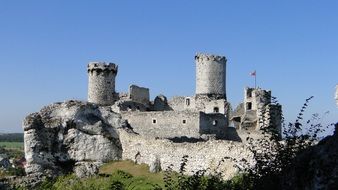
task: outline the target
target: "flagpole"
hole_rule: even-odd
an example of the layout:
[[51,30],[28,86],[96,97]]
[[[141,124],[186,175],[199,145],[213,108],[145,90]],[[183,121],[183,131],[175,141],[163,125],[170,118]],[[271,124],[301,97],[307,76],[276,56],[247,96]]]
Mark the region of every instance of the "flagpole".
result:
[[250,73],[251,76],[254,76],[254,84],[255,90],[257,88],[256,79],[256,69],[255,71]]

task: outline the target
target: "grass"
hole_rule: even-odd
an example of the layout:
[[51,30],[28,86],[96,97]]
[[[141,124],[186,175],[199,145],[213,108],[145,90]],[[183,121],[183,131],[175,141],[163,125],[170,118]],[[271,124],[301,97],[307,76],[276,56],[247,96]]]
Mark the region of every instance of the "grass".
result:
[[0,142],[0,147],[4,147],[6,149],[14,149],[23,150],[24,148],[24,143],[22,142]]
[[134,164],[132,161],[118,161],[104,164],[100,169],[99,175],[87,178],[79,179],[73,174],[58,177],[56,180],[47,180],[40,185],[36,190],[98,190],[110,190],[114,189],[118,190],[120,189],[127,190],[131,189],[136,190],[153,190],[164,189],[163,173],[150,173],[148,166],[143,164],[141,165]]
[[143,178],[143,179],[152,183],[155,183],[161,186],[164,186],[163,177],[163,173],[161,172],[157,173],[153,173],[149,172],[149,168],[150,167],[145,164],[138,165],[131,161],[116,161],[103,165],[100,169],[100,174],[111,174],[120,170],[129,173],[133,176],[139,178]]

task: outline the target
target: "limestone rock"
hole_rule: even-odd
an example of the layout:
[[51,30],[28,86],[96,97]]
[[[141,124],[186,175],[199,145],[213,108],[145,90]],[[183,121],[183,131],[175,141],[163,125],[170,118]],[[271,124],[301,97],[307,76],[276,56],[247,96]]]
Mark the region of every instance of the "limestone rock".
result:
[[101,163],[107,162],[113,160],[118,160],[122,158],[122,148],[117,129],[123,127],[123,121],[119,115],[111,111],[109,107],[99,107],[93,104],[77,101],[69,101],[62,103],[57,103],[44,107],[40,112],[31,114],[26,117],[23,124],[24,132],[25,155],[27,162],[25,170],[28,175],[39,173],[46,175],[58,175],[74,171],[82,177],[88,175],[98,172],[97,167]]
[[74,169],[76,175],[81,178],[86,177],[88,177],[93,176],[99,172],[99,167],[97,167],[103,164],[99,162],[96,163],[90,162],[77,162]]

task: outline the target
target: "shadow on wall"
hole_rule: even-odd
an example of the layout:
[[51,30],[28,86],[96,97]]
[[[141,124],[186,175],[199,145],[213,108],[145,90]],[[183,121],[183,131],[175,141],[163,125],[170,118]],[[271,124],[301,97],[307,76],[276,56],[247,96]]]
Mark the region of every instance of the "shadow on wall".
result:
[[235,141],[239,142],[243,142],[242,141],[237,132],[236,128],[232,127],[227,127],[226,130],[225,136],[225,140]]
[[[213,136],[214,139],[219,140],[227,140],[231,141],[242,142],[242,141],[240,137],[237,132],[236,128],[231,127],[227,127],[226,131],[226,135],[221,138],[219,137]],[[167,138],[174,143],[191,143],[204,142],[210,140],[207,138],[196,138],[184,136],[182,136],[181,137]]]
[[169,138],[167,138],[171,141],[175,143],[195,143],[200,142],[204,142],[207,140],[200,138],[195,138],[183,136],[180,137]]

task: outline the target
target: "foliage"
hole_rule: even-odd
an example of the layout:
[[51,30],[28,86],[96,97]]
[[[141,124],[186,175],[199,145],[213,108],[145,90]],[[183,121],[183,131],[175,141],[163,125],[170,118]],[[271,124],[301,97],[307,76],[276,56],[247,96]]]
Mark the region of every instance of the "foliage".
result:
[[[284,125],[283,130],[284,138],[282,141],[277,133],[276,134],[275,126],[268,125],[264,125],[264,121],[261,129],[265,137],[259,140],[249,139],[250,147],[256,161],[256,164],[254,168],[246,168],[243,172],[247,173],[245,180],[247,181],[251,181],[255,189],[283,189],[288,182],[284,176],[288,176],[288,172],[294,167],[296,158],[306,150],[318,142],[317,134],[327,127],[324,128],[320,123],[313,124],[310,120],[306,122],[308,133],[304,133],[303,128],[305,127],[302,122],[304,113],[309,103],[313,96],[310,96],[303,105],[294,123],[289,123],[287,127]],[[278,103],[275,99],[275,103],[278,104]]]
[[23,133],[0,133],[0,142],[24,142],[24,140]]
[[206,170],[200,170],[196,172],[190,176],[184,175],[186,165],[188,160],[188,156],[183,156],[182,161],[180,167],[180,171],[177,173],[173,171],[171,166],[165,173],[164,179],[165,185],[165,189],[170,190],[240,190],[249,189],[253,186],[248,182],[244,181],[246,174],[240,174],[236,176],[230,180],[225,181],[222,177],[222,173],[218,173],[214,171],[214,174],[206,174]]
[[[324,127],[322,126],[318,115],[314,115],[309,121],[303,122],[303,115],[310,101],[314,97],[309,97],[304,103],[294,123],[289,123],[287,126],[283,125],[283,130],[284,139],[281,139],[279,132],[272,123],[265,122],[271,118],[264,118],[265,114],[262,112],[261,129],[265,138],[257,139],[248,138],[247,141],[256,161],[255,167],[251,167],[249,163],[245,160],[238,160],[228,157],[224,157],[222,161],[229,160],[236,162],[241,172],[230,180],[223,180],[222,176],[222,172],[213,171],[213,174],[209,174],[206,169],[195,172],[192,176],[185,175],[188,156],[184,156],[182,159],[179,172],[174,172],[171,165],[166,171],[154,174],[148,172],[148,167],[144,165],[135,165],[132,161],[111,163],[102,167],[99,176],[82,179],[77,178],[73,175],[64,176],[60,177],[55,180],[47,180],[36,189],[41,190],[46,189],[57,190],[61,190],[112,189],[120,190],[131,189],[152,189],[157,190],[161,189],[174,190],[238,190],[261,189],[273,189],[275,190],[284,189],[288,173],[294,166],[297,157],[317,142],[318,138],[317,134],[322,131]],[[272,97],[272,104],[279,105],[277,99]],[[304,134],[304,128],[308,130]],[[163,177],[163,180],[159,179]]]
[[51,179],[45,181],[41,184],[35,189],[42,190],[48,189],[53,190],[110,190],[117,189],[115,190],[141,189],[158,190],[163,188],[161,186],[151,181],[144,177],[140,176],[135,176],[125,171],[117,170],[110,174],[102,174],[98,176],[82,179],[78,178],[74,175],[61,176],[54,180],[49,180]]

